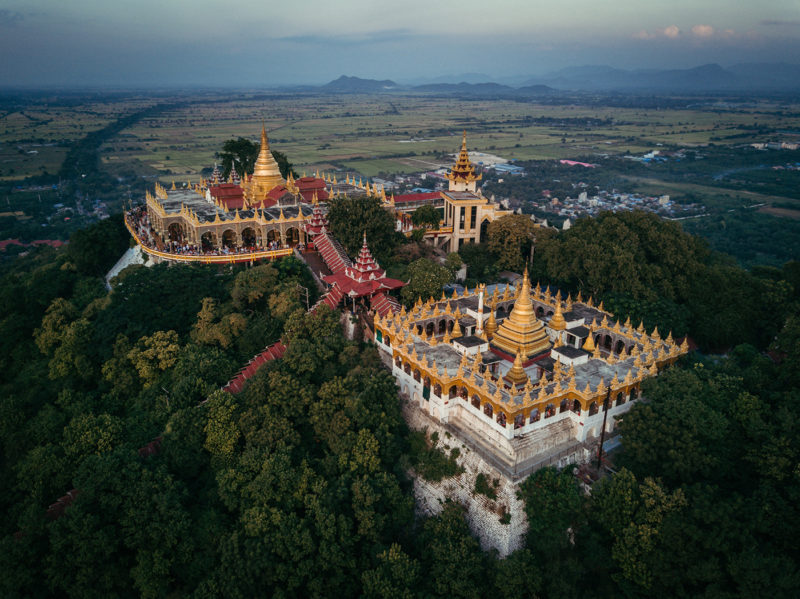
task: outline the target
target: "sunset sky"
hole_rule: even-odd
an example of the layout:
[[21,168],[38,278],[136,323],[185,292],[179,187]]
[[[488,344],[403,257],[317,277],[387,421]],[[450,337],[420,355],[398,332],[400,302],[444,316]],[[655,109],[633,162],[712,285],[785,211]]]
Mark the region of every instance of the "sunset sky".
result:
[[33,85],[94,85],[170,86],[174,85],[255,86],[326,82],[342,74],[401,80],[476,72],[499,77],[536,75],[568,66],[604,64],[622,68],[683,68],[713,62],[726,66],[741,62],[800,62],[800,3],[796,0],[659,0],[463,1],[299,0],[279,3],[268,0],[158,0],[111,2],[107,0],[0,0],[0,86]]

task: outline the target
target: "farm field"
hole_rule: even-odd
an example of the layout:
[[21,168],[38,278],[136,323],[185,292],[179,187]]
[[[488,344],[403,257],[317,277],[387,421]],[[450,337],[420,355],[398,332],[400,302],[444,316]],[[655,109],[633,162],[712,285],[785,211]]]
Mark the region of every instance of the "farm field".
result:
[[123,100],[106,99],[84,103],[45,97],[35,104],[22,107],[0,101],[0,180],[14,180],[46,173],[54,174],[58,171],[67,153],[70,144],[99,129],[122,116],[156,103],[154,98],[127,98]]
[[298,171],[339,170],[366,176],[417,171],[447,162],[446,154],[456,152],[462,128],[468,131],[468,147],[513,159],[589,158],[607,154],[643,153],[662,146],[702,146],[711,142],[719,145],[766,140],[762,129],[799,129],[800,119],[793,107],[767,103],[752,104],[733,112],[714,110],[662,110],[584,106],[557,106],[502,100],[467,100],[399,95],[385,96],[275,96],[191,104],[142,121],[124,131],[101,148],[102,161],[112,169],[123,166],[140,174],[159,175],[162,180],[198,180],[202,169],[213,165],[214,155],[226,139],[241,136],[256,140],[263,119],[267,127],[273,148],[285,152]]

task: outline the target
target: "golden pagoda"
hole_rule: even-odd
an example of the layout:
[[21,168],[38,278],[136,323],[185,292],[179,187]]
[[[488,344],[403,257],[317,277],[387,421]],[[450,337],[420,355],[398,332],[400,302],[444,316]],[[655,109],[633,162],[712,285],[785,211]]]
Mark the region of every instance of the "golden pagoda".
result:
[[498,326],[494,314],[496,307],[496,302],[493,302],[491,308],[490,314],[488,318],[484,324],[484,332],[488,340],[491,340],[497,330]]
[[523,368],[522,356],[520,347],[517,352],[512,366],[504,378],[513,387],[524,385],[529,379]]
[[244,186],[244,195],[247,202],[251,205],[256,204],[264,200],[269,192],[274,188],[285,183],[285,181],[280,172],[278,165],[271,152],[265,127],[262,123],[261,141],[260,150],[254,166],[254,170],[252,175]]
[[551,343],[542,323],[536,317],[530,295],[530,289],[527,269],[525,269],[520,295],[510,314],[502,323],[492,338],[490,345],[509,356],[514,354],[519,350],[524,361],[536,355],[551,350]]
[[445,176],[446,178],[454,183],[473,184],[471,190],[474,191],[474,183],[482,178],[482,174],[476,174],[475,167],[470,161],[466,145],[466,132],[464,129],[462,140],[462,146],[456,163]]
[[549,325],[550,328],[554,330],[562,330],[566,329],[566,322],[563,316],[561,306],[561,302],[557,298],[556,303],[556,308],[555,313],[551,319]]

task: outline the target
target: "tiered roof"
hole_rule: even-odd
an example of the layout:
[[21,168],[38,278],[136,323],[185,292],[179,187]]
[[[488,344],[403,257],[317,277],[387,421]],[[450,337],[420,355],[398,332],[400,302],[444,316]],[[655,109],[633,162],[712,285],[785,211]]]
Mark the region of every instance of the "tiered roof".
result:
[[350,265],[346,265],[338,272],[333,269],[335,273],[322,278],[326,283],[337,286],[346,294],[351,297],[370,296],[383,289],[395,289],[403,286],[404,282],[394,279],[388,278],[373,257],[368,247],[365,234],[363,244],[355,263]]
[[321,233],[327,231],[328,223],[327,217],[323,213],[319,204],[315,203],[312,214],[311,220],[305,224],[305,231],[309,234],[313,236],[319,235]]
[[463,132],[461,149],[456,163],[445,176],[448,180],[455,181],[471,182],[480,180],[483,176],[475,173],[475,167],[470,161],[466,145],[466,131]]

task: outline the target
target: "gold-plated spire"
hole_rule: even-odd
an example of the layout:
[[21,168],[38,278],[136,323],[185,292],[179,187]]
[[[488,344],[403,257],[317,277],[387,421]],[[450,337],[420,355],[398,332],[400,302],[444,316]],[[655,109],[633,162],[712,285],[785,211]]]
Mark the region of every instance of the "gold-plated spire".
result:
[[525,269],[520,294],[509,316],[502,323],[492,338],[491,345],[509,355],[513,355],[520,347],[524,360],[538,354],[547,351],[551,348],[551,344],[543,325],[536,317],[530,295],[530,287],[527,269]]
[[521,345],[518,349],[512,366],[504,378],[514,386],[523,385],[528,381],[528,377],[523,368],[522,353],[522,348]]
[[260,148],[258,156],[254,166],[253,175],[249,178],[245,187],[245,196],[249,203],[252,205],[265,198],[268,192],[277,186],[285,183],[277,163],[274,158],[270,149],[269,142],[264,124],[262,122],[261,141]]
[[588,352],[593,353],[595,349],[595,345],[591,331],[582,347],[582,349]]
[[549,323],[549,327],[554,330],[562,330],[566,329],[566,322],[563,316],[561,307],[561,303],[558,298],[556,301],[556,308],[555,313],[551,319]]

